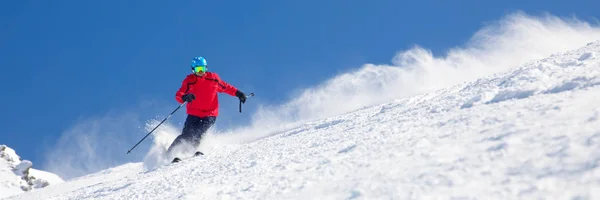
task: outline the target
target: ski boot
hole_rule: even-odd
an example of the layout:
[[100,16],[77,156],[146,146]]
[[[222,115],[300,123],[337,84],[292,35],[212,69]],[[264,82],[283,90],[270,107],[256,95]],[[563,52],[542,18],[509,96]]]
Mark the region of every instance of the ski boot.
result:
[[176,157],[176,158],[173,159],[171,163],[176,163],[181,161],[181,159]]

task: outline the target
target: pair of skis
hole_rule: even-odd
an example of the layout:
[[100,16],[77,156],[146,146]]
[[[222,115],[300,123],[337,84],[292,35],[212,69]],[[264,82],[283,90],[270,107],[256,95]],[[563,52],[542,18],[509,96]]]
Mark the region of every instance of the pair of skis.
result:
[[[178,157],[175,157],[172,161],[171,163],[177,163],[183,160]],[[202,152],[198,151],[194,154],[193,158],[194,157],[196,157],[204,155]]]

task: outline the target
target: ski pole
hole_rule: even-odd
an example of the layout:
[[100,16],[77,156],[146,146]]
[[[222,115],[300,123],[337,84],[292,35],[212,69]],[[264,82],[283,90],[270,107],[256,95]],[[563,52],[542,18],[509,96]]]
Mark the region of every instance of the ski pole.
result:
[[127,154],[128,154],[136,147],[147,137],[154,131],[164,122],[169,118],[178,110],[184,105],[188,102],[185,102],[181,104],[173,111],[164,119],[153,129],[144,137],[135,145],[129,150],[128,150]]
[[[240,100],[239,107],[239,111],[241,114],[242,110],[242,103]],[[250,95],[246,95],[246,98],[253,97],[254,95],[254,93],[250,93]]]

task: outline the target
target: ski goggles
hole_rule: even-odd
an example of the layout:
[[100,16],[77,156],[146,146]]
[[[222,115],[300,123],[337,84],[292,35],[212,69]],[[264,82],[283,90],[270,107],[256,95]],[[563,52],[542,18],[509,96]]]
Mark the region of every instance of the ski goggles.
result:
[[195,66],[194,68],[193,66],[193,70],[195,73],[206,72],[207,70],[207,66]]

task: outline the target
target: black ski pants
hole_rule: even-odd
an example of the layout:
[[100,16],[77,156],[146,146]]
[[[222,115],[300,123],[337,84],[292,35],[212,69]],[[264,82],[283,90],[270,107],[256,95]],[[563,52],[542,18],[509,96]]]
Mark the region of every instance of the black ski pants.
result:
[[216,117],[212,116],[206,117],[199,117],[191,115],[188,115],[184,124],[184,127],[181,134],[175,139],[168,149],[168,152],[170,152],[176,147],[182,144],[182,143],[186,143],[192,146],[192,148],[197,148],[203,135],[216,121]]

